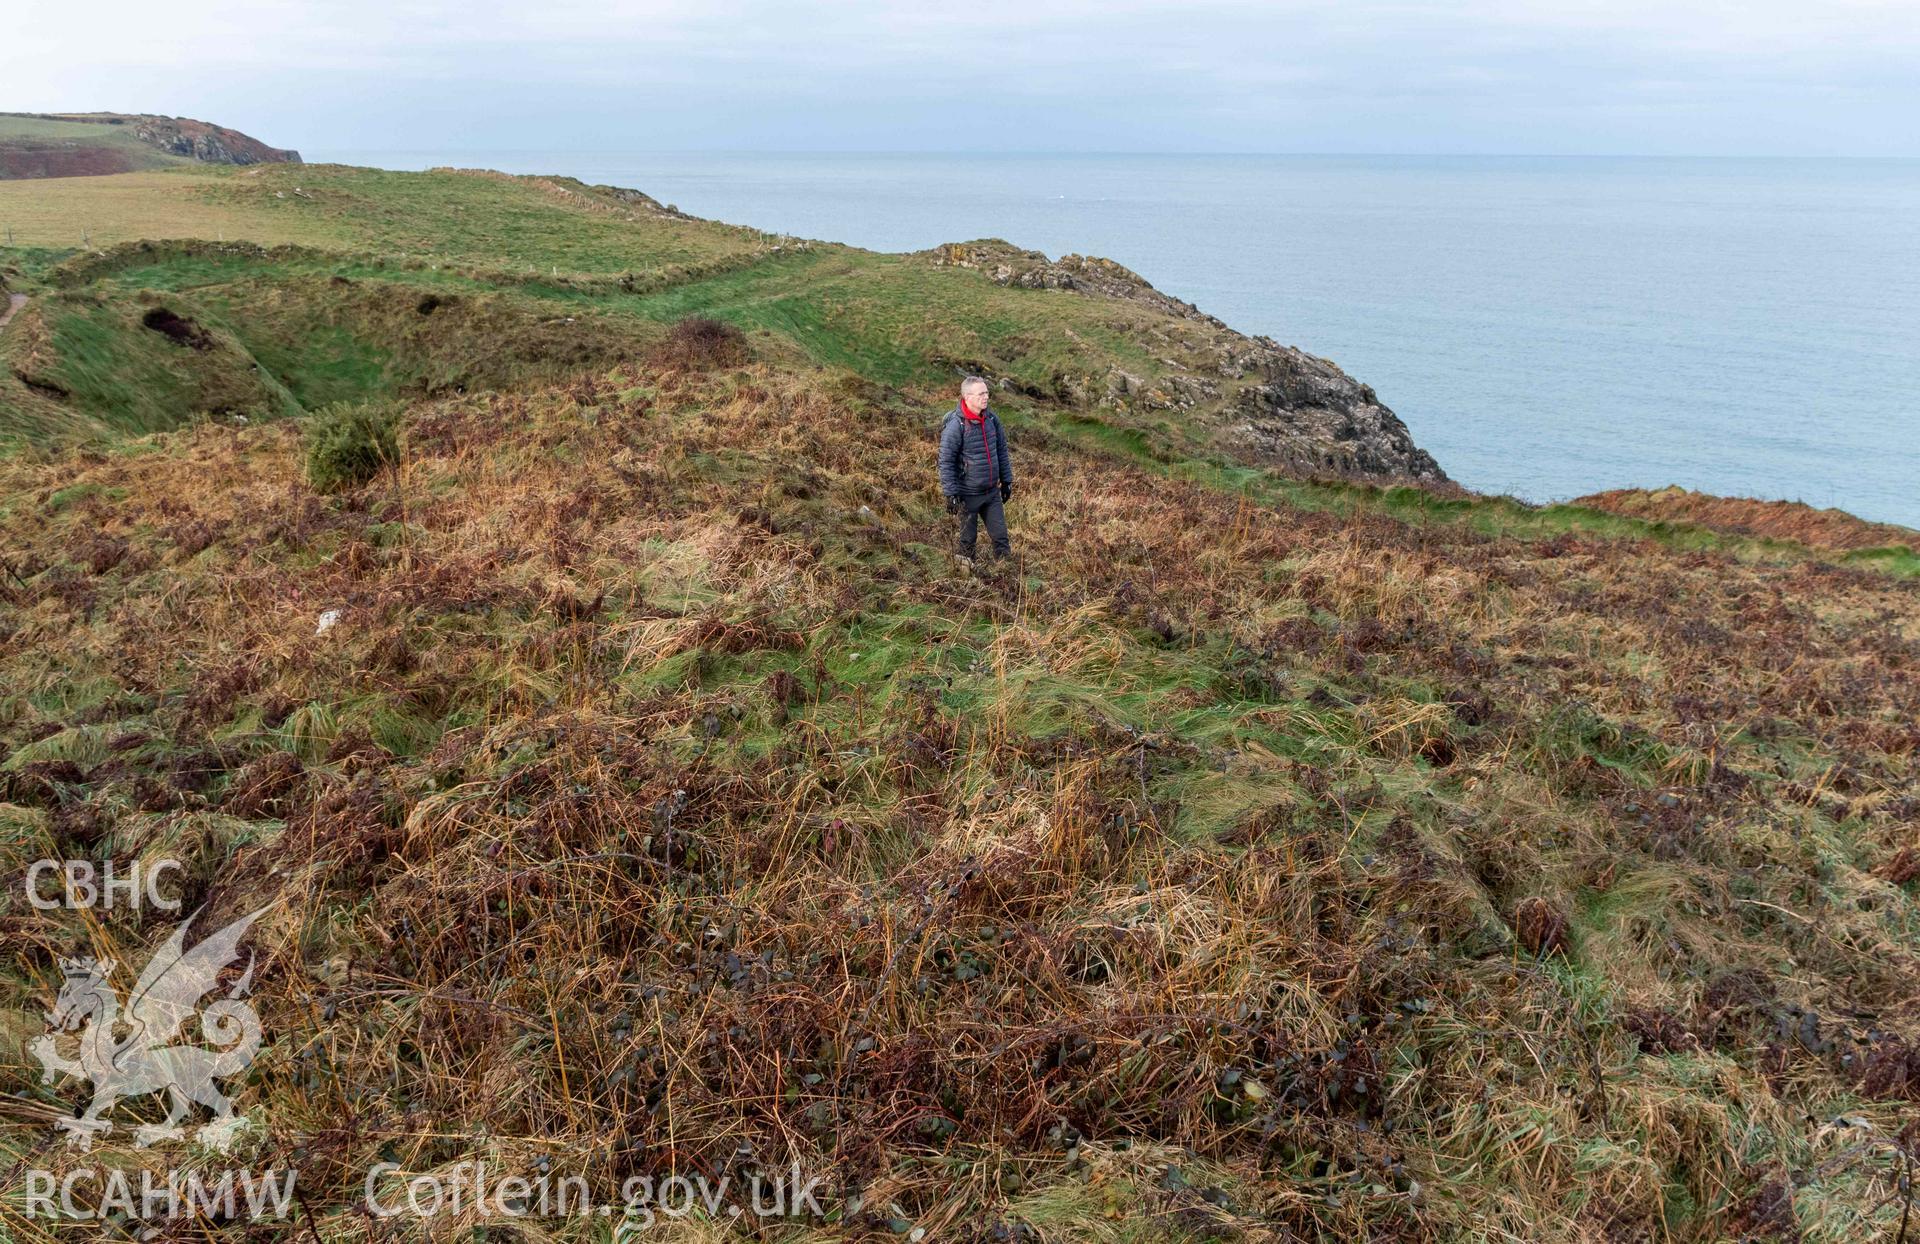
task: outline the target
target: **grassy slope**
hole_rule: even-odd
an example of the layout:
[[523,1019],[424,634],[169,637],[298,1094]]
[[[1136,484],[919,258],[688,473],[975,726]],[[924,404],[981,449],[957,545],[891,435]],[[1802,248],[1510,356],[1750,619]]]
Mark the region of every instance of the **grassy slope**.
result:
[[[191,237],[212,240],[222,224],[227,240],[376,249],[385,254],[438,255],[443,261],[512,268],[557,266],[566,272],[616,272],[657,262],[709,257],[742,248],[757,232],[716,223],[651,215],[636,229],[630,209],[585,194],[579,183],[474,172],[399,173],[321,164],[236,168],[195,164],[169,171],[108,179],[60,179],[39,185],[0,185],[0,222],[14,222],[17,245],[46,247],[73,246],[73,224],[88,223],[95,247],[149,239]],[[581,196],[563,193],[569,183]]]
[[[310,249],[163,247],[92,260],[41,249],[8,256],[35,304],[0,344],[16,366],[105,412],[88,448],[54,454],[24,421],[0,477],[7,550],[0,650],[6,872],[42,855],[189,857],[193,894],[225,917],[280,898],[262,927],[265,1050],[242,1097],[270,1133],[246,1159],[298,1163],[324,1238],[355,1236],[359,1172],[384,1157],[422,1171],[481,1156],[497,1169],[716,1173],[744,1139],[770,1168],[795,1160],[861,1195],[848,1226],[966,1239],[1001,1222],[1049,1239],[1318,1238],[1867,1238],[1898,1223],[1891,1150],[1918,1090],[1915,558],[1909,548],[1840,552],[1585,509],[1291,480],[1212,459],[1150,415],[1007,398],[1023,469],[1013,521],[1029,570],[973,580],[954,574],[925,461],[947,361],[976,351],[1032,384],[1105,362],[1164,324],[1133,307],[651,213],[553,183],[299,167],[141,181],[129,229],[175,208],[224,213],[238,236]],[[404,469],[344,498],[314,497],[299,480],[297,424],[176,423],[183,403],[268,413],[391,391],[413,396]],[[19,1103],[0,1146],[37,1145],[77,1089],[42,1086],[25,1050],[81,925],[29,910],[7,891],[0,1084]],[[753,367],[708,376],[635,364],[670,319],[716,311],[755,331]],[[135,966],[166,929],[119,915],[89,934],[94,951]],[[191,355],[136,323],[154,305],[193,316],[213,343]],[[26,421],[17,378],[0,371],[0,408]],[[15,1200],[0,1199],[3,1229],[35,1239]]]
[[[71,390],[59,322],[99,320],[101,301],[130,306],[130,296],[177,295],[180,311],[227,333],[241,352],[175,359],[178,384],[132,375],[115,391],[82,392],[65,406],[76,431],[152,429],[205,410],[254,416],[278,413],[278,390],[303,393],[302,365],[271,344],[254,353],[255,337],[301,340],[322,320],[334,334],[331,354],[390,350],[392,324],[326,287],[335,274],[392,287],[391,300],[418,299],[421,287],[455,286],[511,311],[486,338],[464,326],[461,341],[526,364],[517,375],[476,374],[474,384],[548,380],[579,362],[574,356],[543,367],[514,341],[521,324],[584,313],[607,331],[581,348],[611,366],[665,322],[697,309],[775,336],[772,349],[855,370],[881,383],[946,385],[961,371],[983,367],[1034,393],[1098,392],[1121,370],[1145,382],[1146,392],[1107,404],[1122,422],[1189,451],[1215,434],[1218,419],[1170,415],[1161,379],[1214,363],[1217,330],[1133,303],[1060,291],[1003,288],[975,269],[933,267],[921,259],[783,238],[626,204],[575,182],[455,172],[404,174],[329,166],[269,166],[246,169],[199,168],[159,174],[0,186],[0,220],[12,220],[25,256],[41,264],[83,226],[98,247],[144,238],[226,239],[306,250],[217,256],[218,247],[182,246],[101,260],[78,256],[54,269],[9,349],[16,366],[0,373],[0,438],[43,444],[61,419],[49,392]],[[413,358],[392,367],[363,358],[364,390],[421,392],[455,377]],[[251,378],[189,376],[223,360],[262,365],[277,383],[255,404],[196,405],[203,393],[228,394],[253,387]],[[357,366],[328,356],[316,365],[336,371]],[[43,387],[23,389],[22,374]]]

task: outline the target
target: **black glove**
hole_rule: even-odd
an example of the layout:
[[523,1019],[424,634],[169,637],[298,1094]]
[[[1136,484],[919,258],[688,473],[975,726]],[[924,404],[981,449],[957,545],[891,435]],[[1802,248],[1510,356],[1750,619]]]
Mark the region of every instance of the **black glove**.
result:
[[951,515],[956,515],[960,513],[963,508],[963,504],[959,497],[953,496],[946,496],[946,506],[947,512]]
[[1001,498],[1003,503],[1010,499],[1011,489],[1011,483],[1007,481],[1002,481],[999,489]]

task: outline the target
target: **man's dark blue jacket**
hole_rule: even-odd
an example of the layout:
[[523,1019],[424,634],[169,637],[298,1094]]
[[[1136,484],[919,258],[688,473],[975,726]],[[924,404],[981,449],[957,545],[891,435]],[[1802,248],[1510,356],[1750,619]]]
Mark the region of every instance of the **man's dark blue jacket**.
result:
[[983,411],[979,420],[966,419],[961,406],[957,405],[949,414],[942,431],[939,452],[939,468],[942,492],[949,498],[979,496],[1000,490],[1003,484],[1010,486],[1013,479],[1005,435],[997,416],[990,406]]

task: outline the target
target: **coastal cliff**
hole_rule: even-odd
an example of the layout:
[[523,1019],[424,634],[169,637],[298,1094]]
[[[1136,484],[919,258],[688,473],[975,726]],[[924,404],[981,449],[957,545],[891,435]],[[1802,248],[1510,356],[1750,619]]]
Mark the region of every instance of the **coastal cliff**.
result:
[[188,118],[140,114],[92,113],[0,113],[0,179],[56,178],[115,174],[182,163],[244,166],[262,163],[300,163],[299,152],[275,148],[236,130]]

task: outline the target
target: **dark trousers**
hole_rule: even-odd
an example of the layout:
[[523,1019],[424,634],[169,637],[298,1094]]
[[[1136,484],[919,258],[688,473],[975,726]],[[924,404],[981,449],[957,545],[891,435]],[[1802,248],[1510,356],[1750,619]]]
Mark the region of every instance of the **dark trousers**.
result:
[[984,522],[995,556],[1010,556],[1010,540],[1002,501],[996,491],[982,495],[962,497],[958,531],[959,552],[970,559],[976,557],[977,523]]

